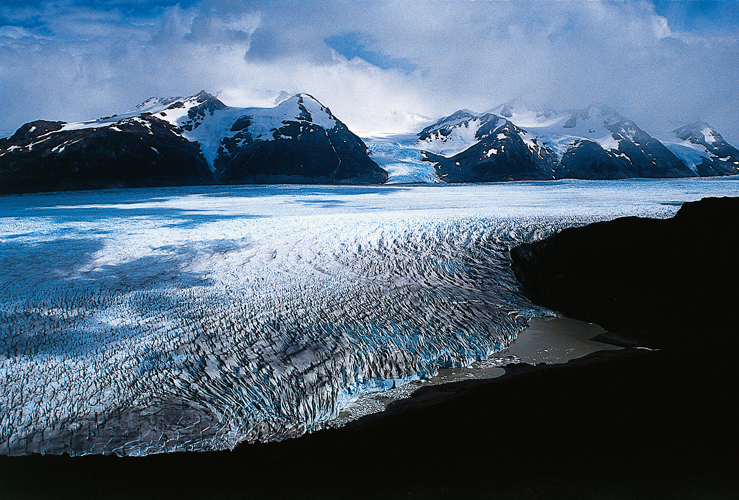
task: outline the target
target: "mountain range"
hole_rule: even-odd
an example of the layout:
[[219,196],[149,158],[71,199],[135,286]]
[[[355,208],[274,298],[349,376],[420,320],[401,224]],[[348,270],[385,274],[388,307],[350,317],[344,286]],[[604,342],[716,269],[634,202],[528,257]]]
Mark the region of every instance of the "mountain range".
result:
[[0,193],[10,193],[117,187],[210,184],[286,183],[349,184],[384,183],[389,176],[369,156],[365,143],[355,135],[324,106],[310,95],[300,94],[290,97],[271,108],[239,108],[227,106],[215,97],[203,91],[191,97],[152,98],[125,113],[86,122],[70,123],[39,120],[21,126],[10,138],[0,139]]
[[[380,184],[389,180],[388,172],[377,164],[364,141],[350,131],[330,110],[308,94],[298,94],[277,102],[273,108],[232,108],[204,91],[189,97],[151,98],[125,113],[77,123],[39,120],[22,125],[12,136],[0,140],[0,193],[15,193],[83,189],[177,185],[275,183],[344,184]],[[717,131],[703,121],[682,126],[665,137],[655,138],[609,107],[597,103],[581,110],[558,111],[532,108],[516,104],[504,104],[481,114],[462,109],[424,128],[414,137],[412,147],[433,172],[423,176],[424,181],[432,180],[450,183],[518,180],[656,178],[730,175],[739,174],[739,151],[725,141]],[[402,151],[391,149],[385,164]]]
[[672,136],[658,140],[639,128],[637,124],[604,105],[594,104],[584,109],[561,112],[550,110],[533,110],[523,106],[502,105],[484,114],[461,110],[423,129],[417,137],[425,161],[432,163],[439,178],[446,182],[468,182],[518,180],[539,180],[568,178],[587,179],[656,178],[729,175],[739,174],[739,151],[727,143],[715,129],[703,122],[686,125],[674,131]]

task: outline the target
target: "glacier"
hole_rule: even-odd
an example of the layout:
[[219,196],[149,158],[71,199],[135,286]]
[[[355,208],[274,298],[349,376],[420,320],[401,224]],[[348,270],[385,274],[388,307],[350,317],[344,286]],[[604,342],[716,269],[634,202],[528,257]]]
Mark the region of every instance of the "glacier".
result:
[[415,184],[420,183],[437,184],[441,182],[435,171],[433,164],[425,161],[417,136],[413,134],[368,137],[362,138],[367,145],[371,158],[389,174],[386,184]]
[[739,178],[668,180],[579,181],[573,180],[472,185],[301,186],[297,185],[180,187],[0,196],[0,454],[54,453],[140,455],[174,451],[231,449],[241,442],[275,441],[323,429],[360,399],[417,380],[433,379],[440,368],[466,366],[507,348],[533,317],[552,314],[526,300],[509,266],[508,249],[520,243],[541,239],[564,228],[627,215],[669,218],[684,201],[739,193]]

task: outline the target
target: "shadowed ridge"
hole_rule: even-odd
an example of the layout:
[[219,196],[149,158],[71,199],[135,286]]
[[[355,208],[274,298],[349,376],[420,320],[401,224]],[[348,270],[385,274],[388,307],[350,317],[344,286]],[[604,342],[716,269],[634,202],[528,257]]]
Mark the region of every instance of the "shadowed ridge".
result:
[[739,279],[735,253],[738,241],[734,228],[739,224],[739,198],[708,198],[698,202],[686,203],[671,220],[659,220],[630,217],[565,230],[543,241],[519,246],[511,251],[514,271],[528,296],[534,301],[575,318],[598,323],[605,328],[618,332],[637,333],[663,344],[689,346],[711,344],[737,346],[734,321],[730,314],[739,299],[736,284]]

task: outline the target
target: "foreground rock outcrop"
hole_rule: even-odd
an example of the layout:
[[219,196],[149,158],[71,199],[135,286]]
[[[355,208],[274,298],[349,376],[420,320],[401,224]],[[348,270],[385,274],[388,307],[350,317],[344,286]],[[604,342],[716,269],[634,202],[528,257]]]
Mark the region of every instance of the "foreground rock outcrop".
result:
[[186,98],[150,99],[126,113],[81,123],[70,123],[39,120],[23,125],[13,136],[0,140],[0,194],[98,188],[186,185],[223,183],[228,184],[262,183],[357,184],[384,183],[389,175],[369,157],[366,145],[317,100],[306,94],[296,94],[272,108],[235,108],[227,106],[210,94],[202,92]]
[[684,204],[673,219],[659,220],[630,217],[565,230],[545,240],[516,247],[511,251],[513,269],[528,296],[534,301],[572,317],[597,323],[612,331],[641,335],[661,343],[690,345],[738,345],[733,314],[739,301],[739,270],[736,265],[739,240],[735,231],[739,224],[739,198],[707,198],[700,201]]

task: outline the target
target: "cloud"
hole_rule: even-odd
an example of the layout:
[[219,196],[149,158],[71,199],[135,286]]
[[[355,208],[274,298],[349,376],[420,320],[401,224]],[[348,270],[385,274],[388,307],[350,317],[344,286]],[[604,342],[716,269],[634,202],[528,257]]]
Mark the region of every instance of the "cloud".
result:
[[[184,95],[207,89],[233,105],[268,105],[281,91],[312,93],[353,129],[364,134],[379,131],[415,131],[424,118],[435,118],[462,108],[484,110],[515,98],[555,108],[581,107],[595,101],[606,102],[647,129],[676,127],[680,121],[703,119],[714,124],[730,142],[739,143],[739,100],[737,16],[714,19],[709,8],[694,26],[685,20],[696,2],[675,2],[569,1],[523,2],[489,1],[392,1],[234,2],[214,0],[183,2],[84,2],[71,0],[0,7],[0,88],[9,98],[0,103],[0,128],[8,130],[34,118],[78,120],[105,115],[128,108],[152,95]],[[707,29],[713,21],[717,31]]]
[[328,37],[323,40],[329,47],[348,59],[358,58],[382,69],[400,69],[406,71],[413,71],[417,66],[405,58],[398,58],[389,56],[385,53],[372,50],[368,47],[375,43],[373,37],[356,31],[351,31],[341,34]]

